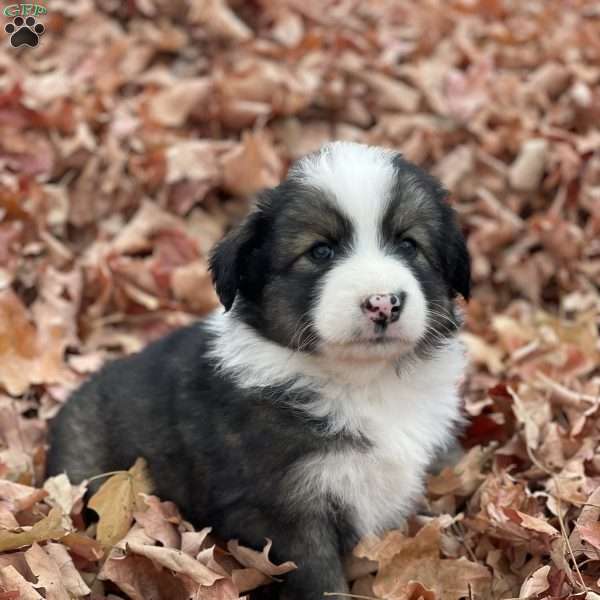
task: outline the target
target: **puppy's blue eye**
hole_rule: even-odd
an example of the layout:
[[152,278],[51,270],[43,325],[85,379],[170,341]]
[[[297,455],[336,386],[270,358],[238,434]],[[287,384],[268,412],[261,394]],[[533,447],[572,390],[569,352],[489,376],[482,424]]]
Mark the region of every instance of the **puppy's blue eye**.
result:
[[400,251],[406,256],[411,258],[415,256],[418,250],[418,246],[415,240],[407,237],[408,238],[403,238],[399,240],[397,246]]
[[310,250],[310,255],[313,260],[321,263],[326,262],[333,259],[335,255],[335,251],[332,246],[323,242],[321,242],[314,245]]

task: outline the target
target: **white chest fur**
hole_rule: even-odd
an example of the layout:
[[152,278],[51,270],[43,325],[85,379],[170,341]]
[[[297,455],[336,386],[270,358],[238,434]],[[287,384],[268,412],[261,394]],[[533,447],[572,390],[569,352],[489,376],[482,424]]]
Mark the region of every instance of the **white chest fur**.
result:
[[305,505],[308,501],[317,507],[332,496],[352,514],[353,524],[360,535],[396,526],[413,508],[422,490],[425,471],[437,452],[452,443],[454,426],[460,421],[459,403],[456,388],[465,366],[464,350],[458,340],[452,339],[430,359],[417,361],[398,374],[392,366],[327,368],[322,359],[290,351],[260,337],[245,325],[219,316],[214,318],[213,326],[219,333],[212,352],[222,368],[242,387],[266,386],[293,381],[289,388],[310,388],[315,394],[315,401],[304,408],[310,414],[328,421],[331,434],[342,431],[365,437],[371,444],[370,448],[330,452],[311,456],[297,464],[287,477],[292,500]]
[[391,369],[380,374],[376,379],[362,386],[341,386],[331,383],[323,387],[319,399],[308,409],[315,415],[328,417],[333,431],[345,430],[364,437],[373,445],[366,450],[360,448],[314,456],[299,464],[290,478],[297,500],[301,502],[312,501],[333,497],[350,512],[354,526],[361,535],[396,526],[411,512],[422,491],[425,473],[436,452],[452,443],[453,431],[460,419],[456,385],[465,362],[460,345],[454,342],[434,359],[414,366],[412,370],[399,376]]

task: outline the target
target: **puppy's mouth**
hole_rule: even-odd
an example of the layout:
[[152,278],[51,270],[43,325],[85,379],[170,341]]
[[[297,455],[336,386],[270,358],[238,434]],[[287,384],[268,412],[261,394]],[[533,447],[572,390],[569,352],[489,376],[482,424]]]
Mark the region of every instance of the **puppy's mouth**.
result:
[[381,346],[392,346],[404,345],[402,346],[412,345],[411,341],[405,338],[399,336],[381,335],[375,335],[373,336],[356,338],[341,342],[332,342],[328,345],[350,348],[365,348]]

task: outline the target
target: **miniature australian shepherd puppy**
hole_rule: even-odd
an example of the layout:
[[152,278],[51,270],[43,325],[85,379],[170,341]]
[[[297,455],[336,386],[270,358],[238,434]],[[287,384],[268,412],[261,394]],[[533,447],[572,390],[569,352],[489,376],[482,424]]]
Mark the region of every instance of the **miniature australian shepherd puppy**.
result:
[[438,181],[391,150],[337,141],[295,163],[283,184],[261,193],[253,212],[213,250],[210,263],[216,288],[225,310],[164,337],[138,354],[110,363],[73,394],[51,426],[49,474],[66,472],[74,482],[108,471],[129,468],[138,456],[146,457],[159,496],[176,501],[185,516],[200,526],[211,525],[222,539],[236,538],[259,549],[271,537],[275,561],[294,560],[299,568],[287,575],[278,597],[290,600],[318,600],[327,592],[348,592],[341,558],[363,535],[397,527],[418,503],[430,461],[454,441],[460,416],[457,386],[466,362],[457,334],[461,323],[455,296],[469,297],[470,267],[468,252],[455,215]]

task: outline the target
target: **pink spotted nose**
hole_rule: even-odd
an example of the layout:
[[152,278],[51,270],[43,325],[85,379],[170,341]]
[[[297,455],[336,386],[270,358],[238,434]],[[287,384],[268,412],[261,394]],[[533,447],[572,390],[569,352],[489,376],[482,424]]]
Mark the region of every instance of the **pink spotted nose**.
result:
[[374,294],[366,298],[361,305],[362,310],[368,317],[372,321],[378,325],[384,326],[398,320],[404,304],[406,296],[404,291],[399,294]]

